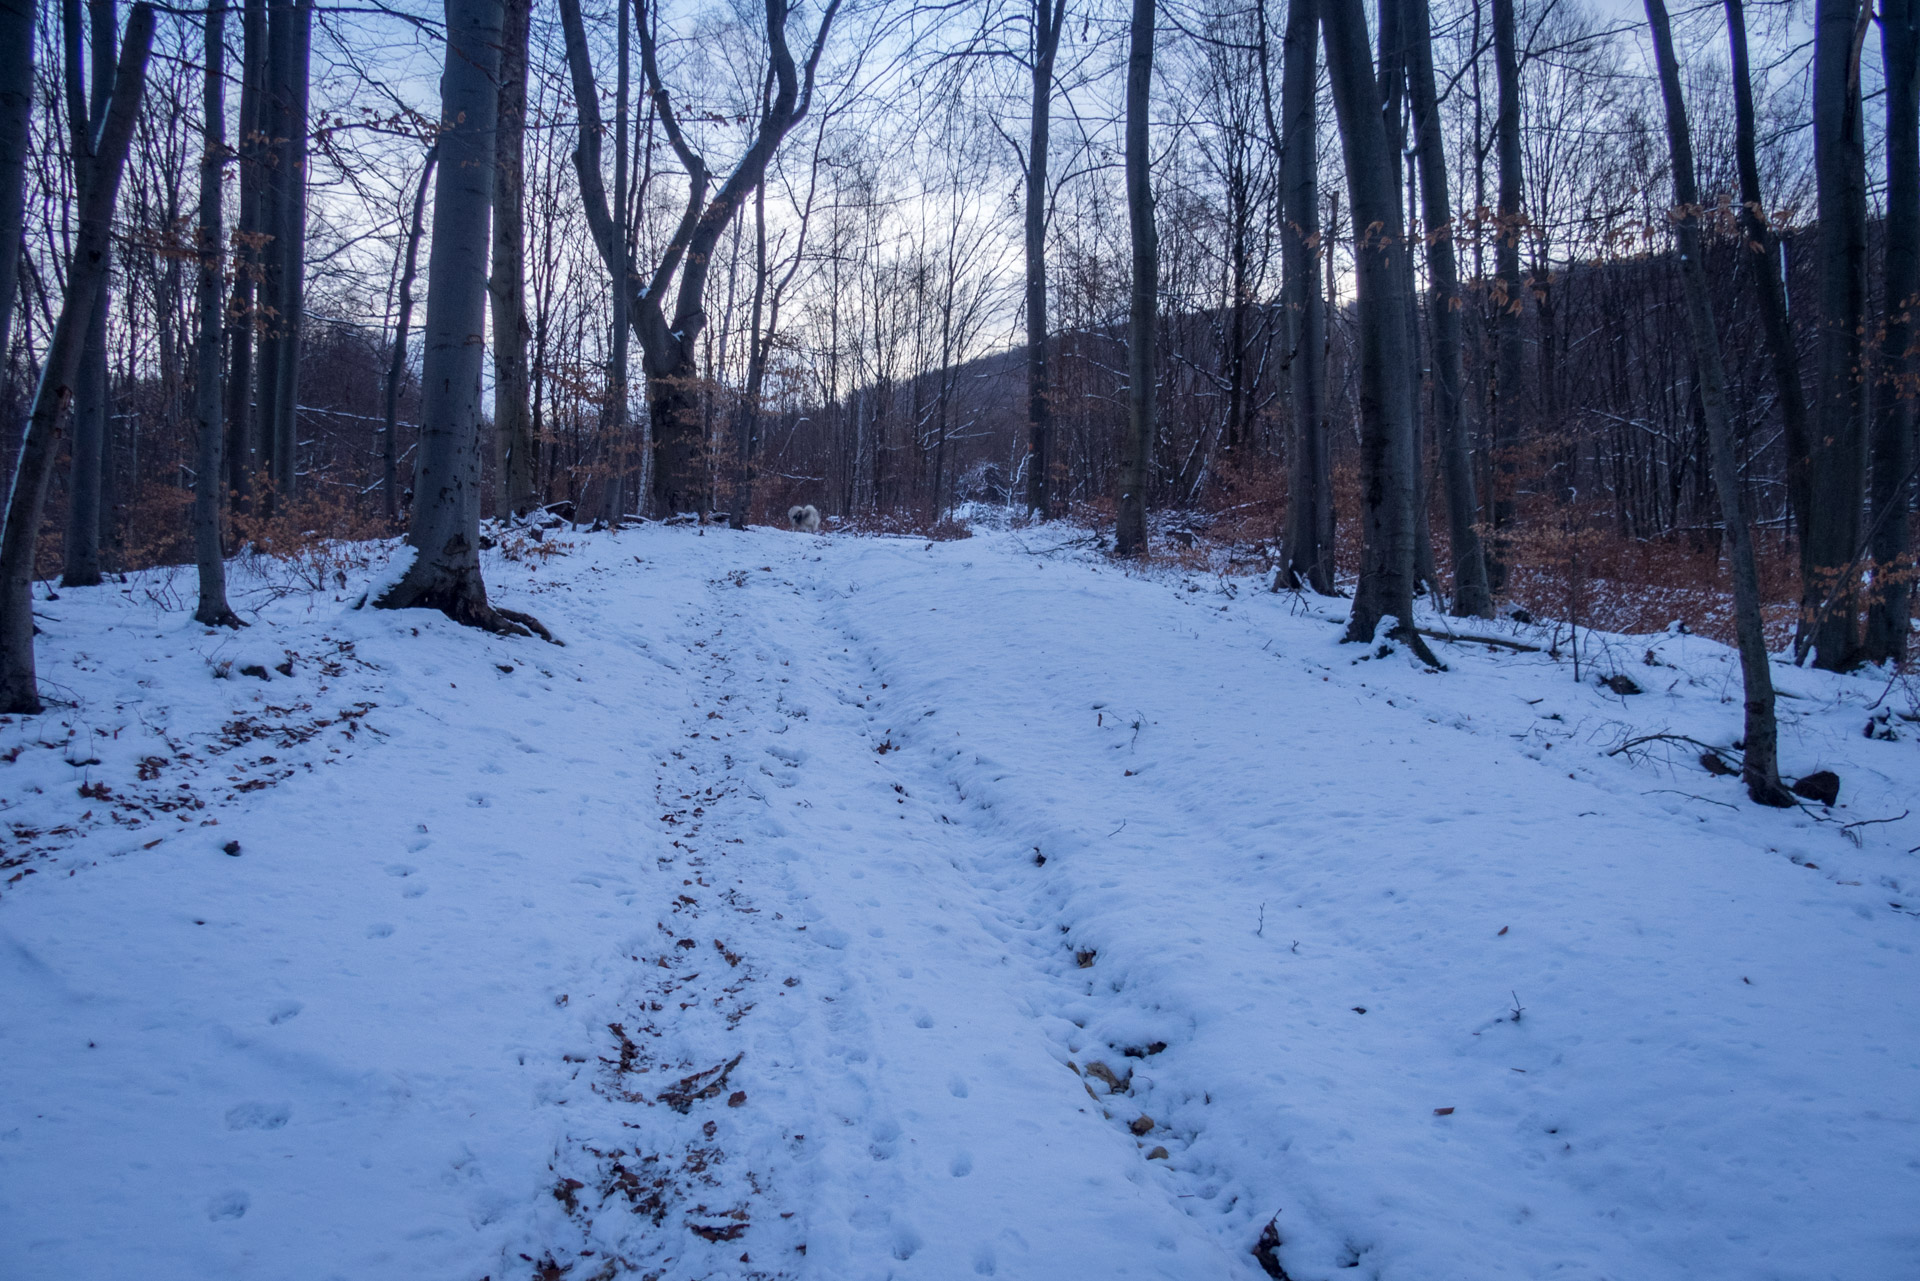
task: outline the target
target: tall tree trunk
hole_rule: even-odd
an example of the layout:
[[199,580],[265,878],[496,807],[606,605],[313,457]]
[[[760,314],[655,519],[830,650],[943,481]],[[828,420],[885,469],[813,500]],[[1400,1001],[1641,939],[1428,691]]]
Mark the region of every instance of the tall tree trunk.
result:
[[[642,67],[660,126],[689,177],[687,204],[648,281],[637,280],[626,244],[618,243],[600,164],[602,120],[579,0],[559,0],[566,50],[580,125],[574,161],[590,231],[609,274],[629,292],[630,324],[642,347],[649,408],[648,426],[658,458],[642,462],[652,468],[653,503],[664,513],[707,509],[711,492],[697,354],[705,321],[705,291],[717,242],[764,175],[776,148],[809,109],[818,63],[841,0],[827,0],[808,59],[797,65],[786,36],[789,0],[765,0],[770,73],[777,87],[770,107],[761,116],[752,141],[717,193],[709,201],[710,169],[688,141],[658,70],[653,31],[643,7],[636,17]],[[664,309],[664,297],[677,272],[679,281],[671,318]]]
[[1452,613],[1457,617],[1492,617],[1493,609],[1484,554],[1476,523],[1479,515],[1465,421],[1460,326],[1462,307],[1448,177],[1432,59],[1428,0],[1401,0],[1405,8],[1410,89],[1426,236],[1429,289],[1429,337],[1432,358],[1435,431],[1442,464],[1450,538],[1454,587]]
[[1411,284],[1403,267],[1405,231],[1399,199],[1398,164],[1390,149],[1374,76],[1365,16],[1359,0],[1322,0],[1321,16],[1330,80],[1342,140],[1355,241],[1363,547],[1361,571],[1345,638],[1370,643],[1383,619],[1394,619],[1392,633],[1429,662],[1434,661],[1417,634],[1413,611],[1414,566],[1415,401],[1410,343]]
[[1909,555],[1909,510],[1913,491],[1914,429],[1916,306],[1920,306],[1920,67],[1920,4],[1913,0],[1881,0],[1883,64],[1886,84],[1887,194],[1884,269],[1885,323],[1881,341],[1880,391],[1876,399],[1872,443],[1871,533],[1874,585],[1867,616],[1863,650],[1870,661],[1904,661],[1910,629],[1913,567]]
[[287,17],[283,42],[275,47],[282,61],[278,87],[285,103],[285,135],[276,136],[280,203],[275,213],[273,250],[277,250],[280,293],[271,419],[262,423],[274,442],[272,479],[275,493],[286,499],[295,496],[297,484],[299,370],[304,322],[304,289],[309,70],[312,0],[295,0]]
[[1743,257],[1752,270],[1768,357],[1781,407],[1786,449],[1786,491],[1800,554],[1802,578],[1810,576],[1807,536],[1810,504],[1808,412],[1781,271],[1779,245],[1762,198],[1756,147],[1756,117],[1750,78],[1743,0],[1723,0],[1728,22],[1734,96],[1736,156],[1741,190],[1740,223],[1749,253]]
[[424,228],[425,201],[431,183],[438,152],[437,143],[427,151],[419,184],[416,191],[398,284],[398,311],[384,390],[383,455],[383,499],[388,526],[397,530],[400,520],[397,431],[399,398],[407,366],[407,355],[413,308],[419,248]]
[[1520,98],[1515,9],[1515,0],[1492,0],[1498,110],[1495,125],[1497,161],[1497,193],[1495,261],[1495,349],[1490,444],[1494,459],[1494,492],[1490,495],[1495,538],[1487,553],[1490,587],[1496,592],[1504,586],[1507,570],[1499,532],[1513,522],[1514,450],[1518,442],[1522,362],[1524,355],[1521,333],[1523,298],[1520,270],[1520,242],[1527,220],[1522,208],[1522,153],[1520,143]]
[[1064,20],[1065,0],[1032,0],[1033,56],[1031,71],[1030,131],[1024,210],[1029,452],[1026,500],[1029,511],[1042,520],[1053,515],[1057,500],[1051,402],[1047,363],[1048,311],[1045,242],[1048,189],[1048,156],[1053,70]]
[[497,78],[503,18],[502,0],[445,0],[447,51],[441,85],[441,127],[434,201],[435,228],[429,256],[420,454],[407,541],[415,556],[402,578],[374,602],[378,608],[435,608],[461,623],[511,635],[544,630],[528,616],[489,604],[479,562],[481,374],[487,299],[487,261],[498,104]]
[[0,542],[0,714],[33,714],[40,711],[33,654],[32,585],[37,539],[48,485],[55,466],[61,418],[71,402],[94,304],[105,286],[113,211],[139,105],[154,28],[153,9],[143,1],[132,8],[94,154],[79,161],[86,174],[78,210],[78,227],[66,276],[66,294],[46,352],[23,447],[10,490]]
[[603,430],[606,472],[603,479],[603,516],[610,526],[618,523],[624,514],[625,449],[628,423],[630,356],[631,201],[629,188],[630,78],[631,6],[624,0],[615,6],[619,26],[616,94],[614,228],[618,260],[617,269],[612,273],[611,346]]
[[224,32],[227,0],[211,0],[205,21],[204,124],[199,197],[199,255],[197,293],[199,329],[196,353],[197,458],[193,523],[199,587],[195,620],[207,626],[241,626],[227,602],[221,519],[223,489],[224,401],[221,375],[223,318],[222,305],[222,177],[227,154],[224,119]]
[[528,41],[531,0],[506,0],[501,62],[494,199],[492,275],[489,284],[495,381],[494,406],[499,515],[521,516],[534,506],[534,464],[536,452],[529,392],[528,347],[531,336],[525,301],[524,135],[526,110]]
[[1328,420],[1325,405],[1326,369],[1326,312],[1319,277],[1319,259],[1325,249],[1319,222],[1317,84],[1318,0],[1290,0],[1283,56],[1282,85],[1282,287],[1289,353],[1290,415],[1289,501],[1284,578],[1292,586],[1304,585],[1323,596],[1335,594],[1334,533]]
[[[11,326],[18,290],[20,249],[24,227],[26,162],[29,148],[34,74],[35,7],[33,0],[0,0],[0,413],[12,414],[11,355]],[[6,424],[7,439],[0,441],[0,459],[13,457],[12,422]]]
[[733,437],[736,454],[729,500],[729,526],[737,531],[746,529],[752,494],[752,462],[757,443],[757,431],[765,371],[773,334],[762,330],[769,272],[764,183],[755,190],[755,280],[750,308],[748,370]]
[[1158,240],[1150,178],[1149,124],[1156,0],[1133,0],[1126,85],[1125,184],[1131,243],[1132,276],[1130,302],[1128,372],[1128,407],[1117,478],[1116,554],[1127,558],[1147,552],[1146,510],[1147,488],[1155,435],[1156,361],[1156,329],[1158,294]]
[[260,240],[263,234],[267,150],[260,141],[265,125],[268,27],[267,0],[243,0],[239,159],[239,217],[234,249],[233,293],[229,308],[232,327],[227,388],[227,480],[236,512],[250,512],[252,486],[259,465],[257,423],[254,402],[256,381],[255,352],[263,331],[258,304],[264,261]]
[[1869,12],[1858,0],[1816,0],[1813,109],[1815,166],[1818,191],[1819,316],[1818,395],[1810,454],[1810,499],[1807,552],[1812,572],[1803,583],[1801,626],[1795,649],[1802,658],[1811,648],[1817,667],[1842,671],[1858,662],[1856,566],[1860,553],[1867,456],[1866,308],[1866,214],[1863,113],[1860,86],[1860,54]]
[[1752,800],[1765,805],[1787,807],[1796,803],[1778,779],[1775,699],[1765,639],[1753,545],[1729,419],[1724,366],[1701,252],[1700,211],[1690,133],[1664,0],[1645,0],[1665,109],[1676,204],[1669,217],[1674,227],[1700,402],[1709,437],[1711,469],[1721,511],[1733,584],[1737,646],[1741,659],[1745,696],[1743,779]]
[[[109,412],[109,380],[106,343],[109,291],[104,287],[95,300],[76,382],[73,415],[74,430],[70,456],[68,521],[64,540],[62,587],[97,586],[102,580],[100,553],[103,470]],[[70,119],[69,126],[77,196],[83,200],[94,138],[113,83],[116,24],[114,0],[87,0],[90,69],[82,70],[79,5],[71,2],[63,7]]]

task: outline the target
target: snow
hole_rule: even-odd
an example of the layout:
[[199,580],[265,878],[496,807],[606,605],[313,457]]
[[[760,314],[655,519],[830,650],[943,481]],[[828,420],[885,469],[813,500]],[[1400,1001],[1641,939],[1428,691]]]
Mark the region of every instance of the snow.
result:
[[[1920,1273],[1919,818],[1901,816],[1920,787],[1920,726],[1910,685],[1778,666],[1785,772],[1837,771],[1840,807],[1761,811],[1675,739],[1612,750],[1655,731],[1727,746],[1740,734],[1738,665],[1726,647],[1688,634],[1583,637],[1583,682],[1554,655],[1440,643],[1447,672],[1340,640],[1340,607],[1193,570],[1121,571],[1060,530],[997,531],[956,542],[654,526],[502,547],[485,566],[496,599],[536,613],[566,645],[485,636],[432,614],[351,608],[390,568],[376,555],[324,593],[235,566],[235,603],[257,623],[236,638],[192,624],[186,571],[64,593],[43,604],[42,678],[63,706],[0,727],[0,1277],[355,1277],[1261,1278],[1251,1247],[1271,1219],[1291,1278],[1855,1278]],[[1498,636],[1546,646],[1552,630],[1499,624]],[[1621,697],[1592,682],[1619,671],[1648,692]]]

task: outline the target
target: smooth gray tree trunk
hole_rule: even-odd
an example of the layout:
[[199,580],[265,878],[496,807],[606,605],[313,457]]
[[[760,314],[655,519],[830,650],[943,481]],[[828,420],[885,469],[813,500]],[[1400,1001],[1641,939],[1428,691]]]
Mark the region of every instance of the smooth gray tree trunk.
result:
[[383,434],[383,496],[386,518],[390,528],[398,528],[400,521],[397,430],[399,398],[407,367],[407,352],[413,312],[419,248],[424,228],[425,200],[431,183],[438,151],[437,145],[429,147],[415,195],[397,288],[398,304],[394,338],[385,382]]
[[1146,505],[1150,463],[1154,446],[1157,372],[1158,239],[1150,177],[1150,103],[1156,11],[1155,0],[1133,0],[1125,104],[1125,190],[1130,232],[1132,275],[1130,298],[1127,413],[1117,477],[1115,553],[1123,557],[1141,556],[1147,552]]
[[[106,342],[109,290],[102,288],[90,317],[72,405],[73,437],[70,452],[68,519],[63,544],[62,587],[94,586],[102,582],[100,550],[103,472],[110,409]],[[82,66],[79,5],[71,2],[63,8],[70,121],[69,128],[77,197],[84,200],[94,143],[113,82],[117,22],[113,0],[87,0],[88,56]],[[107,271],[111,275],[110,250]]]
[[530,398],[528,351],[531,336],[525,298],[524,134],[526,113],[528,40],[531,0],[506,0],[501,60],[494,197],[492,274],[489,281],[495,385],[494,416],[496,443],[497,513],[503,516],[525,515],[534,505],[534,465],[536,453]]
[[[0,414],[11,413],[13,389],[10,384],[11,325],[18,291],[20,249],[24,225],[26,163],[29,149],[34,71],[35,7],[33,0],[0,0]],[[12,457],[14,424],[10,419],[2,425],[6,435],[0,458]]]
[[1786,453],[1786,484],[1788,503],[1801,556],[1801,574],[1806,577],[1811,566],[1806,558],[1809,499],[1809,443],[1808,410],[1780,264],[1780,247],[1762,197],[1757,157],[1755,108],[1752,94],[1743,0],[1724,0],[1728,24],[1734,97],[1736,158],[1741,190],[1739,221],[1748,252],[1743,258],[1752,271],[1770,367],[1780,400]]
[[1413,609],[1415,569],[1415,398],[1409,310],[1413,304],[1411,282],[1404,269],[1405,237],[1396,158],[1390,150],[1374,74],[1365,16],[1359,0],[1321,0],[1321,19],[1333,98],[1342,141],[1355,243],[1363,549],[1360,574],[1346,633],[1348,641],[1372,642],[1382,621],[1393,619],[1391,634],[1430,662],[1435,661],[1417,632]]
[[1319,216],[1317,87],[1319,32],[1318,0],[1289,0],[1282,68],[1282,302],[1288,328],[1290,415],[1289,504],[1286,529],[1284,573],[1275,580],[1326,595],[1335,595],[1335,540],[1328,417],[1326,411],[1326,312],[1318,271],[1324,249]]
[[1490,588],[1497,592],[1504,586],[1507,570],[1499,532],[1513,522],[1514,451],[1518,443],[1524,350],[1521,333],[1523,287],[1520,275],[1520,241],[1524,231],[1522,152],[1520,142],[1520,95],[1515,0],[1492,0],[1498,110],[1495,125],[1497,164],[1497,199],[1495,237],[1495,349],[1489,448],[1494,457],[1493,492],[1489,497],[1494,535],[1487,552]]
[[1871,491],[1871,550],[1875,576],[1864,632],[1864,652],[1869,661],[1904,661],[1911,627],[1913,565],[1909,545],[1909,517],[1914,481],[1914,409],[1916,365],[1913,347],[1920,330],[1914,312],[1920,305],[1920,67],[1920,5],[1914,0],[1881,0],[1881,22],[1886,101],[1887,192],[1885,226],[1884,290],[1886,317],[1881,339],[1879,391],[1874,400]]
[[1733,586],[1737,646],[1741,659],[1745,699],[1743,779],[1752,800],[1765,805],[1787,807],[1796,803],[1778,779],[1775,698],[1766,644],[1752,538],[1729,419],[1725,371],[1701,250],[1701,210],[1695,179],[1690,132],[1664,0],[1645,0],[1666,116],[1675,200],[1669,219],[1675,234],[1699,397],[1709,439],[1711,470],[1721,509]]
[[1797,657],[1812,652],[1816,667],[1844,671],[1859,660],[1855,572],[1861,552],[1868,444],[1866,354],[1867,271],[1864,125],[1858,66],[1867,17],[1860,0],[1816,0],[1813,111],[1815,171],[1818,191],[1817,251],[1819,267],[1818,382],[1809,459],[1810,503],[1806,545],[1810,572],[1804,580]]
[[1405,9],[1409,83],[1422,202],[1429,284],[1429,340],[1431,348],[1435,433],[1441,459],[1449,529],[1454,587],[1452,613],[1457,617],[1492,617],[1493,609],[1482,542],[1477,527],[1479,513],[1465,419],[1461,342],[1462,305],[1449,184],[1432,57],[1428,0],[1400,0]]
[[435,226],[429,254],[419,461],[407,541],[415,556],[403,578],[374,602],[378,608],[434,608],[463,624],[514,635],[542,628],[528,616],[489,604],[479,562],[479,523],[482,501],[480,457],[481,385],[487,300],[489,224],[493,198],[494,133],[498,106],[497,78],[503,18],[502,0],[445,0],[447,51],[441,86],[441,128],[434,193]]
[[1026,498],[1029,512],[1043,520],[1053,516],[1057,502],[1051,398],[1048,371],[1048,299],[1045,246],[1048,196],[1048,160],[1053,72],[1065,16],[1065,0],[1032,0],[1033,47],[1031,69],[1030,130],[1024,198],[1025,302],[1026,308],[1029,455]]
[[8,496],[4,528],[0,535],[0,714],[32,714],[40,711],[33,652],[32,586],[37,540],[46,495],[57,457],[62,418],[71,404],[93,308],[106,283],[113,211],[144,86],[144,74],[154,32],[154,10],[143,1],[132,9],[93,154],[81,166],[87,171],[61,310],[46,352],[23,447]]
[[242,626],[227,602],[221,521],[224,484],[223,451],[225,430],[222,376],[223,292],[223,258],[222,179],[227,154],[224,119],[224,32],[227,0],[211,0],[205,20],[203,152],[200,167],[196,371],[197,444],[193,526],[199,590],[195,619],[206,626]]
[[227,479],[235,512],[250,512],[253,483],[259,464],[254,398],[256,382],[255,354],[263,328],[258,307],[264,260],[260,241],[263,234],[266,148],[258,141],[264,126],[268,25],[266,0],[244,0],[242,27],[242,62],[239,134],[236,151],[239,161],[239,219],[233,254],[233,283],[229,314],[232,327],[227,384]]

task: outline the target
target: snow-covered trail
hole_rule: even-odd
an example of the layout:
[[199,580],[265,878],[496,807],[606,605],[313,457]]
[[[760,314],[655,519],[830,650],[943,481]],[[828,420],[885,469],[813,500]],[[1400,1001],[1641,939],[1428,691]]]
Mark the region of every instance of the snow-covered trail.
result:
[[[420,1276],[1258,1278],[1252,1243],[1277,1214],[1280,1261],[1296,1281],[1357,1274],[1390,1279],[1888,1277],[1920,1270],[1920,1040],[1912,820],[1865,829],[1860,850],[1811,817],[1722,808],[1731,786],[1603,755],[1627,726],[1728,739],[1727,651],[1680,635],[1645,641],[1630,667],[1654,693],[1629,701],[1577,684],[1549,658],[1450,651],[1451,673],[1361,655],[1297,603],[1218,580],[1131,576],[1016,534],[949,543],[659,529],[593,537],[537,570],[490,562],[494,588],[553,624],[566,649],[480,637],[427,616],[280,609],[231,651],[170,611],[70,592],[47,640],[79,702],[63,751],[42,727],[0,726],[15,827],[89,815],[0,905],[0,1276]],[[1787,769],[1839,768],[1856,818],[1893,815],[1920,787],[1916,745],[1857,736],[1871,683],[1792,672]],[[222,724],[301,726],[348,699],[374,704],[350,725],[219,749]],[[135,770],[209,802],[187,818],[125,808]],[[207,679],[207,656],[299,655],[267,684]],[[112,785],[112,824],[73,785]],[[150,763],[159,725],[179,757]]]

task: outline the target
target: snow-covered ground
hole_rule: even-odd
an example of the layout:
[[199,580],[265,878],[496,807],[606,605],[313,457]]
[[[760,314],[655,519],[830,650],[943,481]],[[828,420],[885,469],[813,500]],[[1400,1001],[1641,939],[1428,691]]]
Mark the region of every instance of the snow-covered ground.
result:
[[1684,1279],[1920,1277],[1920,817],[1894,819],[1920,798],[1920,725],[1909,689],[1780,667],[1786,772],[1838,771],[1840,807],[1760,811],[1671,739],[1609,756],[1627,738],[1661,730],[1723,745],[1739,735],[1738,670],[1726,648],[1688,635],[1591,638],[1598,675],[1626,674],[1647,692],[1623,696],[1574,679],[1568,658],[1443,643],[1444,673],[1338,642],[1337,605],[1264,592],[1253,580],[1117,569],[1057,531],[997,532],[957,542],[655,527],[587,536],[552,558],[488,559],[494,595],[540,615],[566,646],[480,636],[434,615],[351,609],[374,564],[317,593],[236,582],[259,621],[238,639],[189,622],[185,574],[62,594],[44,605],[43,678],[68,706],[0,726],[0,1275],[37,1278],[961,1278],[1261,1278],[1253,1247],[1270,1222],[1289,1277]]

